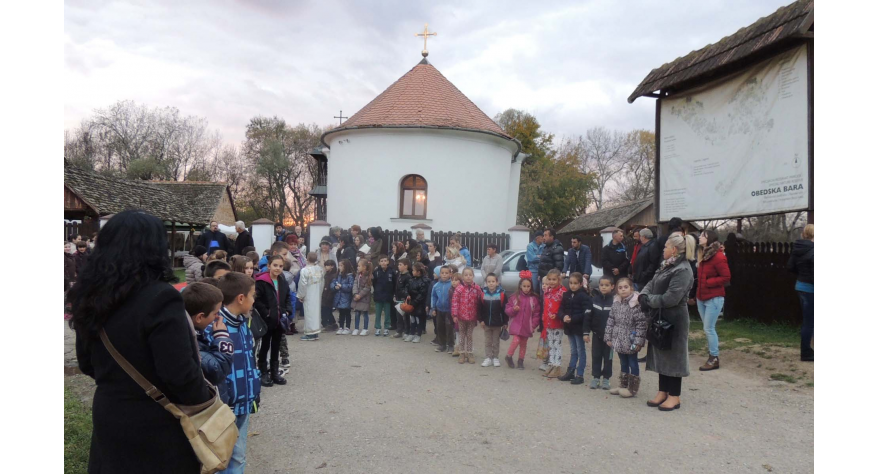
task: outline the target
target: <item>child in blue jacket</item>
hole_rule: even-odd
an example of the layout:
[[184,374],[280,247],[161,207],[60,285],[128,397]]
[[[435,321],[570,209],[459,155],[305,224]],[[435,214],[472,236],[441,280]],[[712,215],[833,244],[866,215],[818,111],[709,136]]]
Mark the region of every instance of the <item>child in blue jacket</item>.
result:
[[[227,328],[222,319],[218,316],[223,300],[223,293],[217,288],[207,283],[198,282],[188,285],[182,292],[185,308],[191,319],[197,334],[197,341],[199,345],[201,364],[201,368],[206,379],[218,389],[218,395],[224,403],[228,403],[229,396],[225,381],[226,377],[231,373],[234,349]],[[204,331],[210,325],[213,337],[209,340]]]

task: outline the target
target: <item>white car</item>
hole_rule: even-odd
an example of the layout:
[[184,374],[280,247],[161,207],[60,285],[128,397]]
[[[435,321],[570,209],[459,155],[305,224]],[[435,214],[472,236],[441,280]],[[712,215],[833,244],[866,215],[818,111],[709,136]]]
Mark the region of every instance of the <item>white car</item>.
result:
[[[520,260],[524,259],[526,251],[522,250],[505,250],[500,253],[503,262],[502,269],[502,286],[506,294],[510,295],[517,291],[517,287],[520,279],[518,270],[516,270]],[[603,273],[603,269],[592,265],[593,270],[590,279],[590,288],[598,288],[599,280]],[[482,271],[478,268],[474,268],[475,277],[474,282],[480,286],[484,286]],[[563,277],[563,285],[568,288],[568,278]]]

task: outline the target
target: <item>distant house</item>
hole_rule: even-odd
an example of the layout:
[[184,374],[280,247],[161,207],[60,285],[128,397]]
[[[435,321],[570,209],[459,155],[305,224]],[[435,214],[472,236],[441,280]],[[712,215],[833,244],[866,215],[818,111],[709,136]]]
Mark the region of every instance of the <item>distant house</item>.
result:
[[140,209],[163,220],[171,232],[181,231],[186,232],[192,229],[199,231],[213,221],[230,226],[236,221],[236,212],[230,191],[225,183],[194,182],[140,181],[109,177],[65,166],[64,175],[64,219],[69,220],[79,220],[96,224],[100,217],[131,209]]

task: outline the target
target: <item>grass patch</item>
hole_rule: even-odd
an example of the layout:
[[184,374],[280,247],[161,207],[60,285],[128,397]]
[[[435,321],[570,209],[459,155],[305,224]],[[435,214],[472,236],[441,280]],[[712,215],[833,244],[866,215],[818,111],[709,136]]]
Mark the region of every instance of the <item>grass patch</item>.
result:
[[66,386],[64,392],[64,473],[86,473],[87,469],[92,430],[92,419],[90,409],[84,405]]
[[786,374],[776,373],[770,375],[770,379],[778,381],[782,381],[793,384],[796,383],[796,379],[790,375]]
[[[780,324],[768,325],[748,320],[719,320],[716,327],[721,347],[727,350],[756,345],[786,347],[799,347],[800,341],[799,328],[792,326]],[[700,352],[705,350],[707,346],[707,340],[700,334],[701,322],[692,320],[692,331],[700,336],[690,335],[689,342],[689,349],[694,352]],[[754,353],[767,360],[773,357],[766,352],[761,350]],[[735,339],[746,339],[750,342],[739,342]],[[752,348],[746,348],[744,352],[753,352]]]
[[806,382],[805,385],[807,387],[812,387],[814,386],[814,382]]
[[179,282],[185,282],[186,278],[185,269],[181,268],[182,269],[178,269],[174,270],[174,275],[178,278]]

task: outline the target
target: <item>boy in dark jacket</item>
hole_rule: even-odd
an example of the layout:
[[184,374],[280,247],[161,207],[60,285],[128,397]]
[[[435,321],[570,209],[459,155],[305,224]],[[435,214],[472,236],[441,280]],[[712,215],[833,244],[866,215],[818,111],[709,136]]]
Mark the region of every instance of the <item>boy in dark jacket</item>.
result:
[[626,277],[630,272],[630,263],[626,252],[626,248],[623,242],[624,234],[622,230],[618,229],[612,233],[612,240],[609,244],[602,248],[601,260],[603,267],[603,274],[612,276],[616,282],[619,278]]
[[563,293],[561,308],[564,323],[563,329],[570,342],[570,359],[569,366],[565,374],[558,379],[562,381],[568,381],[572,384],[576,385],[585,383],[583,376],[587,360],[585,349],[585,342],[583,338],[583,319],[592,312],[592,300],[583,285],[585,277],[579,272],[571,273],[569,281],[570,291]]
[[[373,292],[373,297],[375,305],[375,337],[381,334],[386,337],[390,334],[392,314],[391,309],[391,304],[393,300],[397,273],[389,264],[389,258],[385,255],[379,255],[378,266],[373,272],[372,278]],[[385,316],[384,329],[384,334],[383,331],[382,318],[383,312]]]
[[409,333],[410,327],[409,315],[404,313],[399,309],[399,305],[406,300],[408,293],[408,288],[412,275],[410,274],[411,268],[409,258],[400,258],[397,263],[398,269],[394,294],[393,303],[398,314],[396,332],[393,338],[400,338]]
[[[186,310],[190,317],[197,334],[197,341],[199,345],[202,371],[206,379],[212,384],[217,387],[219,396],[224,403],[229,403],[229,395],[225,380],[231,372],[234,350],[232,341],[222,317],[218,317],[223,300],[223,294],[219,289],[206,283],[194,283],[187,286],[181,294]],[[211,341],[205,334],[205,329],[211,325]]]
[[337,331],[339,327],[333,315],[333,303],[336,290],[332,283],[338,274],[336,262],[332,260],[328,260],[324,262],[325,277],[324,275],[324,286],[321,299],[321,310],[322,324],[324,331],[329,332]]
[[417,262],[413,264],[412,275],[407,286],[407,296],[409,299],[409,304],[414,308],[410,316],[410,322],[408,335],[403,341],[408,342],[419,343],[422,333],[422,323],[427,316],[426,312],[429,296],[430,281],[426,274],[427,270],[425,265],[420,262]]
[[592,358],[592,379],[589,386],[591,390],[599,387],[601,378],[601,389],[606,390],[611,390],[610,379],[612,375],[611,350],[604,342],[605,327],[613,304],[614,294],[614,280],[612,276],[605,275],[600,278],[598,289],[594,289],[591,296],[592,302],[592,312],[586,314],[583,320],[583,342],[590,342],[590,331],[594,339],[591,346]]
[[493,364],[495,368],[501,366],[499,358],[500,342],[500,336],[502,329],[508,326],[508,316],[504,309],[506,302],[504,291],[498,283],[498,279],[492,272],[485,276],[486,286],[481,290],[483,291],[478,319],[485,334],[485,347],[486,357],[481,366],[486,368]]

